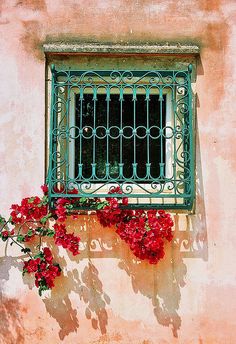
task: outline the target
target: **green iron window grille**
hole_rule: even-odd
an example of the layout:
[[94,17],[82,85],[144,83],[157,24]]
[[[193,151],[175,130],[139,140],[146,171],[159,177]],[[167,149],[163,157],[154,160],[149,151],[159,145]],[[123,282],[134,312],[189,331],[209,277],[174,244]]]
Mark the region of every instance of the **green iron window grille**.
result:
[[110,189],[115,186],[119,186],[124,193],[118,197],[130,197],[131,207],[182,209],[192,209],[194,194],[194,151],[191,79],[192,66],[190,64],[187,70],[176,71],[162,70],[57,70],[53,64],[51,69],[52,75],[50,131],[49,169],[48,174],[49,195],[52,202],[63,194],[63,197],[76,197],[70,194],[71,188],[76,188],[82,197],[107,197]]

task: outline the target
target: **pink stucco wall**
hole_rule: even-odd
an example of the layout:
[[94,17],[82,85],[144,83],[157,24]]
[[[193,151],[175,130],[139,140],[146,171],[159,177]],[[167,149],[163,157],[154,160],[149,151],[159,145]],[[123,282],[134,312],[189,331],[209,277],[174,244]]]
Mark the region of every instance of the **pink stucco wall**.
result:
[[189,42],[198,44],[201,48],[197,74],[197,202],[195,215],[175,215],[175,242],[166,247],[166,257],[156,267],[137,262],[128,249],[111,230],[105,230],[99,227],[94,216],[80,218],[74,230],[80,232],[83,242],[89,242],[77,259],[69,257],[63,251],[59,251],[61,265],[66,268],[64,276],[60,278],[51,296],[40,299],[35,288],[30,287],[31,280],[22,280],[18,255],[9,248],[0,247],[0,343],[34,344],[39,343],[105,343],[163,344],[169,343],[200,344],[235,343],[236,309],[235,246],[236,242],[235,219],[235,171],[236,167],[234,142],[235,134],[235,95],[236,25],[236,3],[232,0],[155,0],[1,0],[0,5],[0,47],[1,51],[0,86],[1,91],[0,144],[0,197],[1,212],[7,215],[10,204],[20,201],[21,197],[37,194],[44,178],[45,106],[45,61],[41,46],[45,41],[56,40],[71,41],[76,39],[116,42]]

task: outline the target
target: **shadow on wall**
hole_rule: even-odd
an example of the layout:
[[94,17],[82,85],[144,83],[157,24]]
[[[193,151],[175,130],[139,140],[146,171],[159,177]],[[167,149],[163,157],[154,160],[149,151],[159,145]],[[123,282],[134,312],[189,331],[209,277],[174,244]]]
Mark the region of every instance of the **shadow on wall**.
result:
[[3,295],[4,281],[7,281],[9,278],[9,272],[12,267],[20,269],[19,258],[4,256],[6,257],[0,258],[0,308],[0,343],[9,344],[16,343],[20,344],[24,344],[24,338],[27,331],[24,326],[23,321],[23,315],[25,310],[17,298],[9,298]]
[[[57,257],[57,261],[65,272],[63,276],[57,279],[56,285],[51,293],[51,297],[43,299],[47,312],[57,321],[60,328],[58,337],[62,340],[72,332],[76,332],[80,325],[76,309],[74,309],[69,296],[71,292],[77,295],[85,306],[85,315],[94,330],[99,330],[102,335],[106,335],[108,323],[108,307],[112,308],[112,301],[104,289],[98,269],[95,265],[98,258],[104,259],[113,258],[118,260],[118,268],[125,272],[130,278],[134,293],[139,293],[150,300],[150,305],[153,309],[153,314],[160,325],[170,327],[174,337],[178,337],[178,331],[181,326],[181,319],[178,313],[181,297],[181,290],[185,285],[185,279],[187,268],[183,259],[188,258],[200,258],[204,260],[208,258],[206,220],[200,154],[200,148],[199,139],[197,134],[197,181],[196,185],[197,205],[195,214],[189,215],[174,214],[175,226],[174,240],[166,245],[166,256],[155,266],[135,258],[125,243],[121,241],[113,229],[101,228],[96,219],[96,215],[86,216],[81,215],[80,220],[81,226],[79,230],[75,222],[68,222],[68,230],[77,232],[81,238],[81,253],[78,257],[68,256],[77,267],[67,271],[66,259],[60,256],[58,248],[51,242],[47,242]],[[16,299],[10,299],[6,300],[2,297],[0,313],[0,338],[11,338],[9,344],[14,340],[18,343],[23,343],[23,333],[26,333],[22,321],[22,307]],[[19,259],[4,257],[1,262],[4,268],[14,266],[19,268]],[[9,276],[8,268],[2,276],[1,280],[8,280]],[[24,282],[32,289],[33,285],[31,280],[24,278]]]
[[[104,292],[102,283],[99,277],[98,271],[94,264],[92,263],[89,257],[81,272],[79,267],[69,271],[62,278],[58,279],[57,283],[51,294],[51,297],[44,299],[43,301],[49,314],[57,321],[60,327],[59,336],[62,341],[69,333],[76,331],[79,327],[79,320],[77,316],[77,311],[71,307],[72,305],[68,295],[72,292],[76,293],[85,305],[85,316],[91,323],[92,328],[96,330],[99,329],[101,334],[105,334],[108,321],[108,315],[106,309],[110,302],[109,296]],[[66,268],[66,262],[62,260],[58,260],[62,268]],[[70,256],[72,260],[75,260],[78,264],[81,259],[75,259],[74,257]]]
[[[56,320],[60,327],[59,336],[62,341],[69,333],[79,329],[79,321],[76,310],[72,308],[71,302],[68,295],[72,292],[78,295],[80,299],[85,305],[85,316],[91,323],[92,328],[101,332],[101,334],[106,334],[108,322],[108,314],[106,309],[110,302],[110,298],[103,289],[103,284],[99,277],[99,272],[92,260],[94,258],[101,258],[114,257],[114,249],[119,240],[116,234],[111,230],[106,229],[102,231],[94,215],[88,216],[80,216],[81,222],[85,224],[80,228],[79,234],[77,225],[72,222],[68,223],[67,227],[69,231],[73,231],[80,235],[81,239],[81,251],[80,255],[75,257],[69,254],[70,259],[77,264],[84,262],[82,269],[76,268],[69,271],[62,277],[57,279],[57,283],[51,293],[51,297],[42,300],[45,304],[48,313]],[[56,259],[64,271],[66,270],[67,264],[64,258]],[[59,250],[52,244],[51,248],[58,256]]]
[[[181,319],[178,313],[181,297],[181,290],[185,285],[185,277],[187,270],[183,258],[200,258],[206,261],[208,257],[206,221],[200,154],[200,142],[197,134],[197,168],[196,195],[197,199],[195,213],[191,215],[174,215],[175,225],[175,233],[173,242],[166,245],[166,254],[163,260],[154,266],[135,258],[126,245],[116,234],[112,229],[104,229],[99,226],[95,216],[81,216],[81,223],[85,223],[80,230],[82,245],[81,254],[77,257],[70,256],[71,260],[78,262],[82,261],[86,263],[81,273],[77,268],[70,271],[60,281],[52,292],[52,297],[44,300],[46,308],[50,315],[55,318],[60,327],[59,337],[62,339],[71,332],[77,330],[79,323],[75,309],[73,309],[68,295],[73,290],[85,304],[85,316],[91,323],[92,329],[98,329],[103,334],[107,333],[108,317],[107,309],[112,300],[103,289],[103,285],[99,276],[99,272],[95,265],[95,259],[113,258],[118,259],[118,267],[130,276],[133,289],[135,293],[141,293],[144,297],[148,298],[153,309],[153,313],[159,325],[171,327],[174,337],[178,337],[178,331],[181,326]],[[71,221],[68,228],[72,231],[76,231],[75,225]],[[62,258],[59,262],[64,268],[66,261]]]

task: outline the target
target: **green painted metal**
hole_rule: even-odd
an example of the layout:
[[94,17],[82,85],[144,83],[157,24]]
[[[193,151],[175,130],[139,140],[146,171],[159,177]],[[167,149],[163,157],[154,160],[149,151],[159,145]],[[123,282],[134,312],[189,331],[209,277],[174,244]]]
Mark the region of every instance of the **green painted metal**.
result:
[[81,197],[107,197],[110,189],[115,186],[119,186],[124,193],[118,197],[128,197],[133,201],[132,208],[192,209],[195,191],[194,186],[194,135],[191,82],[192,65],[186,70],[141,70],[137,71],[119,70],[57,70],[53,64],[51,68],[52,76],[50,133],[50,148],[48,178],[49,194],[52,204],[57,197],[79,197],[70,193],[71,189],[76,188]]

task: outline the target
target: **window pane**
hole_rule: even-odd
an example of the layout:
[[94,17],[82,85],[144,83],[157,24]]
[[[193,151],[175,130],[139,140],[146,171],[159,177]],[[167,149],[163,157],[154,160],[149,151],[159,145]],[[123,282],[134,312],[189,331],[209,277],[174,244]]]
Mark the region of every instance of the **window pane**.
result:
[[[108,99],[106,94],[97,94],[95,98],[91,93],[85,93],[82,100],[78,94],[76,96],[76,116],[75,124],[77,128],[76,133],[81,129],[82,133],[81,137],[76,134],[75,145],[75,176],[78,176],[78,164],[83,163],[83,178],[91,178],[93,174],[92,171],[92,163],[96,164],[94,181],[101,179],[106,178],[106,165],[109,165],[109,178],[122,180],[129,179],[138,180],[147,177],[147,163],[151,165],[150,171],[152,179],[160,177],[160,163],[165,164],[165,140],[160,131],[165,127],[166,117],[166,96],[164,95],[161,101],[158,94],[151,94],[148,100],[144,94],[138,94],[134,100],[132,94],[124,94],[122,100],[119,94],[112,93]],[[135,162],[137,165],[137,175],[135,178],[133,166]],[[119,164],[123,164],[123,175],[120,173]],[[150,137],[147,130],[150,129]],[[109,134],[105,131],[108,129]],[[123,133],[119,132],[123,129]]]

